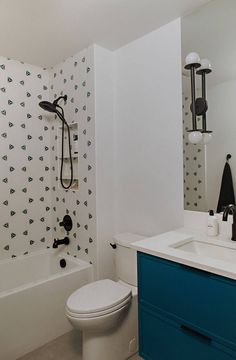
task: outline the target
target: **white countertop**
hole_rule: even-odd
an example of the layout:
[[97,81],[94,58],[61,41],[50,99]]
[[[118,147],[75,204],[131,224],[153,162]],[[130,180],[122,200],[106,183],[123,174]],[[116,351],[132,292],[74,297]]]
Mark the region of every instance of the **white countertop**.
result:
[[[207,236],[200,231],[186,228],[181,228],[179,229],[148,238],[132,243],[131,247],[138,251],[151,255],[165,259],[210,272],[219,275],[236,280],[236,242],[224,238],[220,236],[212,237]],[[204,256],[174,248],[173,245],[181,242],[185,243],[189,240],[196,240],[229,248],[235,250],[235,263],[216,259],[212,257]],[[221,251],[224,251],[223,247]]]

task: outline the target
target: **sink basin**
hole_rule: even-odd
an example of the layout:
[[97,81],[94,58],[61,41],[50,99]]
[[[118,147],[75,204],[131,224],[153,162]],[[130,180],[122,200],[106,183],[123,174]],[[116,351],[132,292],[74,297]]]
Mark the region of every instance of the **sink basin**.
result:
[[233,247],[216,244],[209,243],[196,240],[192,240],[184,243],[183,242],[172,245],[171,247],[182,251],[191,253],[202,256],[206,256],[212,258],[236,264],[236,248]]

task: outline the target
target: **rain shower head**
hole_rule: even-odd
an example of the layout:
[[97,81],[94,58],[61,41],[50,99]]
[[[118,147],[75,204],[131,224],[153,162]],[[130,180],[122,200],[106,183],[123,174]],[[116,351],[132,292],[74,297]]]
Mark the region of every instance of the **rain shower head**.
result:
[[41,101],[39,104],[39,105],[43,110],[54,113],[57,113],[57,109],[55,104],[48,101]]
[[59,107],[60,108],[58,104],[59,100],[64,99],[65,103],[67,100],[67,95],[63,95],[65,96],[61,96],[57,98],[57,99],[52,102],[54,103],[52,103],[48,101],[41,101],[39,104],[40,107],[46,111],[54,113],[58,113],[58,111],[57,107]]

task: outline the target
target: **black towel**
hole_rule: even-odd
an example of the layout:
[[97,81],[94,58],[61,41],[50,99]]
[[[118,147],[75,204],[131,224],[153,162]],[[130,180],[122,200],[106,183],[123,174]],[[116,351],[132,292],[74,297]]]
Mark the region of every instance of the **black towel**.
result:
[[227,161],[226,162],[223,173],[222,179],[220,192],[217,209],[217,213],[224,211],[224,209],[227,205],[231,204],[235,205],[235,200],[233,184],[231,171],[230,166]]

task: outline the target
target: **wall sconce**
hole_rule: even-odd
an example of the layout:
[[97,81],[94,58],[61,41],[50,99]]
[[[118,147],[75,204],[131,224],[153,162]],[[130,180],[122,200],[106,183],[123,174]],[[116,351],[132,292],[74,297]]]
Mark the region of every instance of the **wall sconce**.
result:
[[[199,54],[193,52],[188,54],[185,60],[186,64],[184,69],[190,70],[191,80],[191,92],[192,102],[190,107],[192,114],[192,129],[188,131],[189,133],[188,139],[191,143],[196,144],[203,140],[204,144],[209,143],[212,137],[212,131],[207,130],[206,117],[206,113],[208,109],[208,104],[206,98],[206,74],[212,73],[211,65],[208,59],[204,59],[200,60]],[[201,75],[202,79],[202,96],[196,99],[195,78],[195,70],[197,75]],[[202,116],[202,129],[197,129],[197,116]]]

